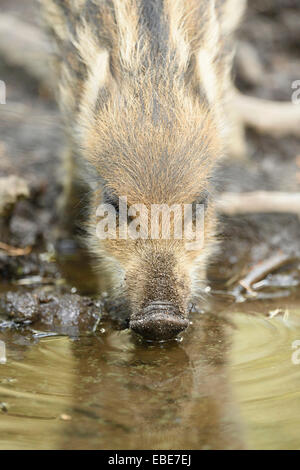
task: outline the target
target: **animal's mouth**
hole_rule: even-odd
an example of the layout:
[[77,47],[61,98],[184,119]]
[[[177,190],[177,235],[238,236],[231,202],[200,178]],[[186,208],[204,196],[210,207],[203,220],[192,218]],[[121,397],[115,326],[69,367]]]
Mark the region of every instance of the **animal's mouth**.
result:
[[143,309],[141,313],[130,320],[130,328],[148,341],[164,341],[174,339],[177,335],[188,327],[189,323],[188,319],[183,316],[177,307],[170,303],[166,302],[160,302],[156,301],[153,302]]

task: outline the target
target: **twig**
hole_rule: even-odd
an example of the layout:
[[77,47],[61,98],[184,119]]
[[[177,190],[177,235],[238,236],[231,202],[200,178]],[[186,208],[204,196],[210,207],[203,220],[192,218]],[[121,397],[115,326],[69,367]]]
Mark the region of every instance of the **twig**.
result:
[[287,135],[291,135],[300,136],[300,107],[291,103],[270,101],[244,95],[238,92],[236,92],[232,100],[232,104],[235,108],[240,117],[241,120],[245,125],[250,127],[261,133],[271,134],[277,137]]
[[16,123],[20,122],[23,123],[26,117],[26,121],[33,125],[36,121],[39,126],[49,126],[57,124],[59,122],[59,118],[58,114],[54,109],[53,111],[47,110],[47,112],[43,112],[42,110],[38,110],[27,104],[11,101],[7,102],[5,106],[0,107],[0,121]]
[[32,249],[33,248],[29,246],[24,248],[17,248],[2,242],[0,242],[0,250],[2,250],[6,252],[8,256],[22,256],[26,255],[30,253]]
[[265,260],[259,263],[253,267],[246,277],[240,280],[239,283],[247,292],[253,295],[255,293],[252,288],[253,284],[263,279],[270,273],[284,265],[293,261],[297,258],[289,254],[284,253],[280,251],[276,254]]
[[35,77],[39,81],[48,85],[50,84],[49,68],[47,64],[49,53],[49,44],[41,30],[33,25],[24,22],[10,14],[0,13],[0,54],[5,61],[10,65],[14,66],[21,67],[31,76]]
[[219,199],[217,202],[217,210],[221,213],[228,215],[244,214],[249,213],[293,213],[300,214],[300,193],[273,192],[261,191],[256,191],[252,192],[236,193],[228,192],[221,194]]

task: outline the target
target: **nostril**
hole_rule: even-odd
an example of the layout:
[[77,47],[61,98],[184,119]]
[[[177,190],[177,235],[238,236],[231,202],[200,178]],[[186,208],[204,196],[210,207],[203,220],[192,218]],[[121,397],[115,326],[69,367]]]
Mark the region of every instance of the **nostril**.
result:
[[155,301],[153,302],[143,309],[143,315],[151,314],[164,313],[176,315],[180,313],[178,313],[178,308],[177,308],[172,304],[168,302],[161,302]]
[[147,340],[158,341],[162,341],[175,338],[180,332],[187,328],[189,323],[187,319],[182,316],[174,305],[164,302],[154,302],[142,310],[142,313],[137,317],[130,321],[130,328]]

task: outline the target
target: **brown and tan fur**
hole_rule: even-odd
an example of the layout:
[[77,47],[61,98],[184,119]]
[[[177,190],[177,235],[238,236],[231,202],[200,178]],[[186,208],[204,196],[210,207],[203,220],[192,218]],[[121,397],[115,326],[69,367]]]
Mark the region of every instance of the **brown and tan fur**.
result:
[[[188,303],[191,298],[200,294],[207,258],[214,243],[215,219],[210,179],[214,168],[228,147],[231,133],[230,124],[226,119],[231,89],[230,71],[234,46],[233,34],[243,12],[245,1],[239,0],[40,0],[48,27],[55,39],[57,47],[56,66],[58,97],[69,139],[68,156],[75,159],[80,174],[92,190],[89,213],[88,232],[89,247],[99,260],[99,272],[104,273],[110,295],[127,303],[130,309],[131,319],[138,318],[141,311],[153,302],[166,302],[175,306],[180,315],[187,316]],[[197,251],[187,251],[183,240],[100,240],[95,236],[96,210],[99,202],[126,196],[129,204],[142,203],[149,207],[152,203],[181,204],[197,202],[206,204],[204,247]]]

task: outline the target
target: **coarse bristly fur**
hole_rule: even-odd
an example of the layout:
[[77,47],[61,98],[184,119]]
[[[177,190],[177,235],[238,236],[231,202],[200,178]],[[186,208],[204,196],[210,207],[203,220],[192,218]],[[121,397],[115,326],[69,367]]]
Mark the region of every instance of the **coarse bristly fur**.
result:
[[[212,192],[211,174],[219,159],[226,151],[231,132],[228,120],[228,102],[231,91],[230,71],[234,46],[233,34],[244,11],[245,0],[40,0],[47,26],[55,40],[57,48],[56,58],[57,98],[61,109],[69,140],[69,156],[76,160],[77,170],[91,188],[90,179],[93,174],[92,196],[90,202],[87,240],[90,248],[98,260],[98,272],[105,277],[108,291],[111,296],[129,305],[131,319],[139,318],[150,304],[172,305],[179,314],[187,318],[189,300],[201,294],[201,286],[205,276],[206,261],[214,244],[215,220]],[[203,248],[187,252],[184,240],[153,240],[131,239],[99,240],[96,236],[96,210],[101,201],[115,200],[120,196],[127,196],[128,204],[143,203],[147,208],[152,204],[184,204],[205,201],[205,226]]]

